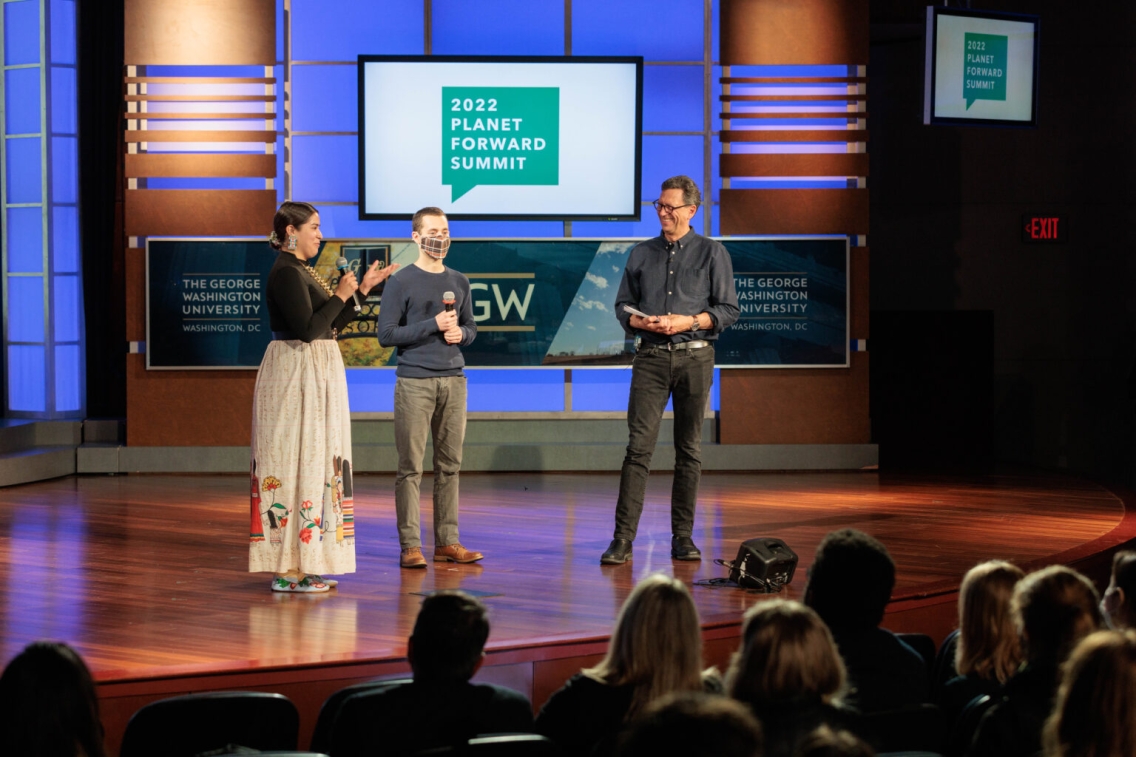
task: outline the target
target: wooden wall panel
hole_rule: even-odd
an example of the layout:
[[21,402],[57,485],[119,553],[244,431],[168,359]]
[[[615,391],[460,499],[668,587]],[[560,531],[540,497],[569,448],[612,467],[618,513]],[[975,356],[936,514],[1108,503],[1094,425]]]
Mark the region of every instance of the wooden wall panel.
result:
[[127,355],[127,446],[245,446],[250,445],[253,395],[256,376],[256,371],[146,371],[145,355]]
[[869,159],[867,153],[839,153],[831,154],[720,154],[720,177],[805,176],[815,177],[828,176],[867,177],[869,168]]
[[869,250],[865,247],[852,247],[850,253],[849,289],[850,293],[849,339],[869,339],[870,292],[869,285]]
[[125,46],[124,59],[128,65],[274,65],[276,58],[275,24],[276,12],[274,0],[125,0]]
[[228,155],[212,154],[126,154],[125,159],[125,176],[129,178],[154,177],[253,177],[274,178],[277,174],[277,156],[273,154],[232,154]]
[[145,295],[146,289],[145,270],[145,248],[128,247],[125,252],[125,295],[126,339],[131,342],[142,342],[146,340],[146,308]]
[[847,369],[733,369],[721,371],[719,431],[722,444],[864,444],[870,442],[871,432],[868,410],[868,353],[851,353],[851,367]]
[[720,191],[720,222],[722,235],[765,234],[867,234],[869,217],[868,189],[750,189],[734,190]]
[[720,58],[722,66],[753,65],[864,65],[868,64],[869,36],[868,0],[721,0]]
[[268,234],[276,208],[276,190],[130,190],[128,194],[125,212],[126,236],[242,236]]

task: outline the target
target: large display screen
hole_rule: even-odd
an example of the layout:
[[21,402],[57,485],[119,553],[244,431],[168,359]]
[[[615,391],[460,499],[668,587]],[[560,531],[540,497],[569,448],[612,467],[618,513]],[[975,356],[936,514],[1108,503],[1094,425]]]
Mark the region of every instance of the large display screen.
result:
[[[469,277],[477,338],[461,350],[469,368],[575,368],[628,366],[634,348],[615,316],[615,297],[630,251],[640,240],[565,239],[455,240],[445,262]],[[277,254],[262,240],[192,240],[152,239],[147,241],[148,303],[147,366],[152,369],[257,368],[271,337],[265,297],[266,277]],[[741,313],[737,322],[720,335],[715,355],[718,367],[844,367],[849,364],[848,237],[723,238],[731,257]],[[343,256],[356,273],[373,263],[411,265],[419,255],[417,245],[407,240],[326,240],[312,266],[334,287],[339,281],[335,261]],[[397,365],[397,350],[380,344],[375,333],[381,302],[381,290],[366,298],[360,316],[337,335],[347,367],[388,367]]]
[[451,219],[485,219],[498,218],[624,220],[639,219],[642,103],[642,58],[393,56],[365,55],[358,57],[360,216],[363,220],[406,219],[421,207],[441,207]]
[[1037,114],[1037,89],[1039,17],[931,6],[927,8],[924,120],[925,124],[967,124],[1013,126],[1035,126]]

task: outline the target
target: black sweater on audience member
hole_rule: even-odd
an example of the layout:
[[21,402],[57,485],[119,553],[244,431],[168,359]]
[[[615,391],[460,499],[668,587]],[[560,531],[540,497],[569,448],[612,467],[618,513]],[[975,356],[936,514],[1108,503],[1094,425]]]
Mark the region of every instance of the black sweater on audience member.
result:
[[850,708],[834,706],[815,699],[794,699],[773,705],[748,703],[761,723],[764,737],[763,757],[794,757],[805,739],[818,727],[826,725],[835,731],[848,730],[864,738],[863,728],[858,713]]
[[833,636],[846,667],[853,691],[847,702],[863,713],[887,711],[928,702],[930,693],[929,674],[926,662],[917,652],[891,632],[881,628],[837,631],[834,627]]
[[439,682],[435,683],[414,682],[392,688],[352,695],[344,701],[333,726],[331,752],[334,757],[369,757],[380,755],[395,757],[415,754],[423,750],[463,743],[480,734],[513,732],[532,733],[532,706],[526,696],[507,688],[489,684]]
[[985,714],[979,724],[971,749],[967,754],[971,757],[1031,757],[1041,751],[1041,734],[1044,724],[1052,709],[1060,679],[1059,664],[1051,663],[1029,663],[1004,684],[1001,700]]

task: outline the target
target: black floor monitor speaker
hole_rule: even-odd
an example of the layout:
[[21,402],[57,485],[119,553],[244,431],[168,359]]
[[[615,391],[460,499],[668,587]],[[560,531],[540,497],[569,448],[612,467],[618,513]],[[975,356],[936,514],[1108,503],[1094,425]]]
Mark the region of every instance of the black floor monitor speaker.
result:
[[744,541],[740,546],[737,556],[733,563],[729,564],[730,570],[729,578],[740,587],[762,589],[768,592],[779,592],[781,587],[791,582],[798,562],[798,556],[779,538],[759,537]]

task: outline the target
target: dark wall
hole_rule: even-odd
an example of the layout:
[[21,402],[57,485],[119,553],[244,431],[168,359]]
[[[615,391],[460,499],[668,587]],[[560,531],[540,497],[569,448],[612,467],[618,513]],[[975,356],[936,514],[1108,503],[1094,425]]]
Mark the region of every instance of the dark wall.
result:
[[86,349],[87,415],[92,418],[125,416],[125,332],[124,255],[121,160],[123,140],[122,102],[123,82],[123,0],[87,1],[77,3],[77,41],[79,84],[79,180]]
[[[1041,15],[1039,128],[1027,130],[922,126],[923,4],[874,2],[869,76],[871,224],[871,301],[873,311],[922,310],[992,311],[994,336],[993,417],[995,456],[999,462],[1068,470],[1131,486],[1134,472],[1134,368],[1136,356],[1136,247],[1129,233],[1136,225],[1136,97],[1136,11],[1130,3],[1087,6],[1054,0],[986,3],[983,8]],[[1069,218],[1070,242],[1052,246],[1027,245],[1020,242],[1020,216],[1032,212],[1058,212]]]

